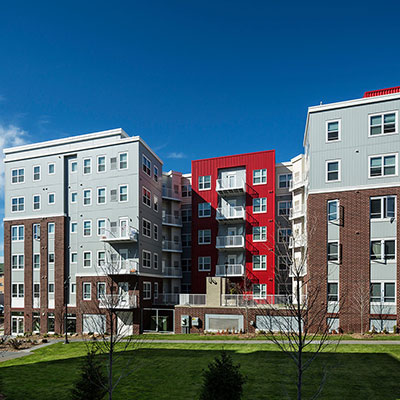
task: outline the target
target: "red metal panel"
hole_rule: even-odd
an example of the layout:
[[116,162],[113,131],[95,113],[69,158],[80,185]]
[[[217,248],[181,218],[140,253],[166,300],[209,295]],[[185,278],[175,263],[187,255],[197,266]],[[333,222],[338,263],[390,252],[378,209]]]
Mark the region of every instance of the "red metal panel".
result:
[[400,86],[396,87],[389,88],[371,91],[367,91],[365,92],[363,97],[365,98],[391,94],[400,92]]
[[[218,170],[227,168],[242,167],[246,168],[246,271],[248,279],[254,283],[267,283],[267,294],[275,294],[275,261],[274,257],[275,241],[275,150],[266,151],[192,161],[192,293],[205,293],[205,277],[210,276],[215,276],[215,266],[218,261],[218,250],[215,246],[219,223],[215,218],[218,205],[218,194],[216,190],[216,181],[218,177]],[[267,271],[252,271],[252,258],[254,254],[267,255]],[[267,212],[253,215],[252,202],[254,197],[267,197]],[[267,242],[254,242],[252,238],[252,232],[253,226],[267,226]],[[267,168],[267,183],[253,186],[253,170]],[[202,229],[211,229],[212,239],[210,245],[198,245],[197,231]],[[210,272],[199,272],[197,262],[200,256],[211,256],[212,268]],[[202,202],[211,202],[212,214],[210,218],[198,218],[198,204]],[[211,190],[198,191],[198,177],[211,175]],[[238,282],[243,279],[237,278]]]

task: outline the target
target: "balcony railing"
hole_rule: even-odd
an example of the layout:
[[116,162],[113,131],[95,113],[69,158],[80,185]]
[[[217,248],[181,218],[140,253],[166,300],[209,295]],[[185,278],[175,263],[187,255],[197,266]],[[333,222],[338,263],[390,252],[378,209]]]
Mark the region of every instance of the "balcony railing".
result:
[[301,174],[299,174],[298,178],[296,174],[293,178],[296,180],[293,180],[293,179],[289,181],[289,190],[291,191],[301,187],[305,185],[307,177],[305,173]]
[[244,265],[242,264],[224,264],[220,265],[216,265],[216,276],[219,277],[236,277],[234,276],[240,277],[244,275]]
[[182,252],[182,243],[173,241],[163,240],[162,243],[162,251],[178,252]]
[[216,191],[222,193],[240,193],[245,192],[245,182],[243,178],[236,176],[232,177],[229,177],[221,179],[217,179],[216,184]]
[[179,297],[180,295],[176,293],[159,293],[157,297],[153,299],[153,304],[160,305],[175,305],[179,304]]
[[204,294],[180,294],[179,297],[179,305],[188,306],[199,306],[206,305],[206,295]]
[[298,236],[291,236],[289,239],[289,248],[295,248],[304,247],[306,244],[306,239],[303,234]]
[[109,262],[105,261],[100,263],[99,267],[102,271],[104,273],[108,275],[120,275],[137,274],[139,270],[139,264],[138,260],[134,259],[124,259],[126,260],[112,261]]
[[171,225],[178,226],[182,226],[182,221],[181,217],[176,216],[169,214],[164,214],[162,217],[162,223],[165,225]]
[[137,296],[132,294],[124,293],[122,294],[105,294],[99,298],[99,308],[116,309],[132,309],[138,307]]
[[216,219],[219,220],[245,220],[245,208],[242,206],[237,206],[233,207],[227,207],[217,208]]
[[177,201],[181,201],[181,197],[179,193],[175,192],[172,188],[163,187],[162,190],[162,197],[169,199],[175,200]]
[[[267,295],[258,297],[251,294],[226,294],[221,296],[221,306],[226,307],[255,307],[266,306],[270,305],[283,306],[292,304],[294,299],[291,294],[285,295]],[[304,301],[305,297],[301,300]]]
[[305,215],[305,208],[303,203],[301,206],[297,207],[291,208],[289,214],[289,219],[292,219],[299,218]]
[[245,240],[244,236],[240,235],[235,235],[231,236],[217,236],[216,241],[216,248],[222,249],[225,248],[244,248]]
[[104,242],[136,242],[138,239],[138,232],[136,228],[129,226],[110,226],[101,230],[100,240]]
[[162,269],[163,277],[178,278],[182,278],[182,271],[180,267],[173,267],[163,266]]

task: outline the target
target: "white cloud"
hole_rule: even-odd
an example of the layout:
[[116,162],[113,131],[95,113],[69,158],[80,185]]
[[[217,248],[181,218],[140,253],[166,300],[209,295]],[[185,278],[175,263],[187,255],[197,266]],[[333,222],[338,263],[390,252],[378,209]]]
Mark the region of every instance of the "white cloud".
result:
[[176,159],[181,159],[186,158],[186,155],[184,153],[180,152],[172,152],[167,155],[167,158]]

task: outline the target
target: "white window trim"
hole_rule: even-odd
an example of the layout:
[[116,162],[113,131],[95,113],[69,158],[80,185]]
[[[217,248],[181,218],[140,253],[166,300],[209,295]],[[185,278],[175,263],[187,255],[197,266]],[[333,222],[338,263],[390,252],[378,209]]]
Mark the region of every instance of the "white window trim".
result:
[[[381,243],[381,247],[383,243],[383,252],[381,252],[381,256],[383,255],[385,256],[386,254],[384,250],[384,242],[387,241],[394,241],[395,247],[395,257],[394,259],[390,259],[388,260],[384,258],[378,259],[373,259],[369,258],[371,263],[375,262],[379,264],[386,263],[384,264],[392,263],[396,263],[397,261],[397,241],[396,237],[383,237],[377,238],[373,237],[375,238],[370,238],[370,257],[371,255],[371,242],[376,241],[380,241]],[[382,246],[381,249],[382,251]]]
[[[340,299],[340,284],[338,280],[329,280],[327,283],[327,302],[331,304],[335,304],[339,303]],[[328,298],[329,294],[328,289],[328,284],[337,284],[337,296],[338,300],[336,301],[329,301]]]
[[394,294],[395,294],[394,298],[395,296],[394,302],[384,302],[386,301],[380,302],[382,301],[376,302],[371,302],[370,300],[370,304],[375,305],[383,304],[396,306],[397,304],[397,283],[396,279],[388,279],[386,280],[370,280],[370,284],[375,283],[380,283],[381,285],[381,295],[382,297],[382,292],[384,289],[384,284],[387,283],[394,283],[395,287]]
[[[98,155],[96,159],[97,162],[96,167],[97,167],[96,170],[97,173],[102,174],[107,172],[107,159],[106,155],[102,154],[100,155]],[[99,171],[99,158],[102,158],[103,156],[105,160],[104,167],[104,171]]]
[[96,288],[97,290],[97,300],[100,300],[99,291],[99,289],[100,285],[104,285],[104,293],[106,293],[106,282],[97,282]]
[[[252,241],[257,243],[258,242],[266,242],[267,240],[267,233],[268,231],[266,226],[259,226],[257,227],[253,227],[252,234]],[[260,236],[261,238],[263,234],[262,233],[261,228],[265,228],[265,239],[254,239],[254,228],[260,228]]]
[[[155,182],[159,182],[160,178],[159,174],[159,170],[158,166],[154,165],[153,166],[153,179]],[[156,171],[157,169],[157,175],[156,173],[155,169]]]
[[[47,260],[48,264],[48,265],[52,265],[52,267],[55,263],[55,253],[53,250],[52,252],[48,252]],[[50,254],[52,254],[54,257],[53,256],[54,260],[52,263],[50,260]]]
[[[53,235],[55,235],[55,223],[53,222],[49,222],[47,225],[47,232],[48,236]],[[49,227],[49,225],[54,225],[54,232],[50,232]]]
[[[142,186],[142,204],[143,204],[148,207],[151,208],[152,208],[151,199],[152,194],[150,190],[144,186]],[[150,195],[149,197],[150,205],[146,204],[143,199],[144,197],[144,190],[145,190],[150,193],[148,194]]]
[[[262,197],[258,198],[253,198],[252,210],[253,214],[260,214],[267,213],[268,208],[267,204],[268,202],[266,197]],[[254,200],[264,200],[265,198],[265,211],[254,211]],[[262,201],[260,204],[260,208],[262,209]]]
[[[204,191],[211,190],[212,188],[212,179],[211,175],[202,175],[203,176],[198,176],[198,191]],[[210,178],[210,187],[208,188],[204,188],[200,189],[200,178],[204,177],[208,177],[209,176]],[[203,181],[203,185],[204,187],[204,183]]]
[[[70,163],[70,168],[69,172],[71,173],[75,173],[73,174],[77,173],[78,168],[78,164],[77,160],[71,160]],[[72,164],[75,163],[76,163],[76,169],[74,172],[72,169]]]
[[[150,300],[151,298],[151,282],[143,282],[143,300]],[[146,284],[147,287],[148,285],[149,291],[149,296],[146,296],[145,298],[145,292],[146,292],[144,288]]]
[[[254,271],[258,271],[262,270],[263,271],[267,270],[267,255],[263,255],[257,254],[259,255],[253,255],[252,262],[252,268]],[[255,268],[254,265],[254,258],[256,257],[260,257],[260,265],[261,267],[263,263],[262,258],[263,257],[265,257],[265,267]]]
[[[11,271],[24,271],[25,267],[25,254],[23,253],[12,253],[11,256],[11,263],[10,268],[11,266]],[[13,256],[16,256],[17,258],[17,268],[12,268],[12,260]],[[22,256],[23,256],[23,268],[19,268],[19,257]]]
[[[32,181],[35,182],[40,182],[41,180],[42,173],[41,172],[41,165],[34,165],[32,168]],[[34,169],[37,167],[39,167],[39,179],[34,179],[35,174],[34,171]]]
[[[267,284],[264,284],[261,283],[257,284],[253,284],[253,289],[252,291],[254,300],[255,299],[266,299],[267,297]],[[260,295],[258,296],[257,297],[254,293],[254,285],[256,285],[260,286]],[[263,289],[262,291],[261,287],[264,286],[265,286],[265,296],[262,296]]]
[[[124,151],[123,152],[119,152],[118,155],[118,170],[125,170],[129,169],[129,161],[128,152]],[[126,154],[127,158],[126,156],[126,161],[127,167],[125,168],[120,168],[120,155],[122,154]]]
[[105,225],[104,223],[104,229],[106,229],[106,219],[104,218],[100,218],[96,220],[96,233],[98,237],[102,236],[104,235],[99,234],[99,221],[104,221]]
[[[71,198],[70,196],[70,203],[72,204],[76,204],[77,202],[77,193],[78,195],[77,191],[71,191],[70,194]],[[76,194],[76,199],[74,202],[73,199],[73,194]]]
[[[41,210],[41,205],[42,203],[41,198],[41,194],[33,194],[32,197],[32,208],[33,212],[36,212]],[[39,196],[39,208],[35,209],[34,206],[35,202],[34,200],[35,196]]]
[[[386,195],[382,196],[378,196],[370,197],[370,201],[376,199],[380,199],[381,203],[381,213],[383,216],[383,207],[382,202],[383,204],[383,199],[389,197],[394,197],[395,201],[394,209],[395,211],[395,215],[394,220],[398,219],[397,218],[397,196],[395,195]],[[394,218],[392,217],[372,218],[371,217],[371,211],[370,214],[370,220],[371,222],[376,221],[388,221]]]
[[[83,194],[82,199],[82,204],[84,207],[91,206],[92,204],[92,189],[83,189],[82,194]],[[85,191],[89,191],[90,195],[89,200],[90,198],[90,200],[89,204],[85,204]]]
[[[92,220],[90,219],[86,220],[83,220],[82,227],[82,236],[85,237],[91,237],[92,235],[93,226],[92,225]],[[85,235],[85,222],[90,222],[90,235]]]
[[[48,163],[47,166],[48,166],[47,169],[48,175],[55,175],[56,173],[56,167],[55,163]],[[50,166],[50,165],[54,165],[54,172],[52,173],[49,172]]]
[[[14,196],[16,197],[11,197],[11,213],[20,213],[25,212],[25,196]],[[22,198],[24,199],[24,209],[22,210],[13,211],[12,208],[13,207],[12,200],[15,199],[19,199]],[[18,203],[17,206],[18,208]]]
[[[18,232],[20,227],[22,226],[24,227],[23,223],[18,225],[12,225],[11,228],[11,241],[14,242],[24,242],[24,239],[20,239],[19,238],[19,234]],[[13,240],[12,231],[13,228],[16,228],[17,232],[17,239],[15,240]],[[24,237],[25,239],[25,227],[24,229]]]
[[[261,168],[257,169],[254,169],[252,173],[252,180],[253,186],[262,185],[264,185],[268,183],[268,173],[267,168]],[[266,171],[265,176],[266,180],[265,182],[255,183],[254,182],[254,171],[262,171],[264,170]],[[261,177],[262,179],[262,175],[261,173]]]
[[[209,202],[200,202],[202,203],[198,203],[198,218],[207,218],[211,217],[211,203]],[[208,215],[200,215],[200,205],[204,205],[202,204],[209,204],[210,206],[210,210],[209,208],[210,214]],[[203,214],[204,213],[204,209],[202,209]]]
[[[48,205],[50,205],[51,206],[56,204],[56,194],[55,192],[52,192],[48,193]],[[54,202],[52,203],[50,203],[50,196],[53,195],[54,197]]]
[[[153,223],[153,238],[155,241],[159,241],[159,233],[158,224]],[[157,237],[156,239],[155,231],[157,231]]]
[[[76,234],[78,229],[78,225],[77,221],[71,221],[70,224],[70,233],[72,234]],[[74,231],[72,231],[72,224],[76,223],[74,224],[76,224],[76,230]]]
[[[153,258],[152,260],[152,255],[151,251],[145,250],[143,248],[142,253],[142,267],[147,269],[151,269]],[[144,263],[144,254],[146,253],[150,256],[149,261],[150,259],[150,266],[145,266]]]
[[[207,272],[211,271],[211,262],[212,264],[211,256],[199,256],[198,259],[198,271],[201,272]],[[200,263],[200,259],[204,259],[205,258],[209,258],[210,260],[209,267],[210,265],[209,269],[200,268],[200,265],[203,265],[204,267],[204,262],[202,263]]]
[[[329,263],[340,264],[341,260],[341,250],[340,241],[338,240],[328,240],[327,243],[327,263]],[[333,243],[337,243],[337,260],[329,260],[328,245]]]
[[[25,167],[21,167],[19,168],[15,168],[11,169],[11,185],[16,185],[25,183]],[[16,170],[17,171],[22,170],[24,171],[23,176],[24,176],[24,180],[21,182],[12,182],[12,172]],[[19,175],[17,175],[17,179],[19,179]]]
[[[332,143],[341,142],[341,119],[334,119],[330,120],[327,120],[325,126],[325,133],[326,131],[325,137],[326,143]],[[333,122],[338,122],[338,139],[336,140],[328,140],[328,124],[331,123],[335,123]]]
[[278,201],[277,216],[280,217],[278,216],[283,217],[285,217],[290,215],[290,209],[294,208],[293,207],[293,203],[292,205],[289,209],[288,207],[288,213],[286,214],[280,214],[280,209],[279,205],[282,203],[290,203],[288,202],[292,203],[292,200],[281,200],[283,201]]
[[[83,251],[82,254],[82,266],[83,268],[87,268],[87,269],[92,267],[93,263],[92,255],[92,251]],[[84,255],[86,254],[84,253],[89,253],[90,255],[90,266],[86,266],[84,265],[85,259]]]
[[[119,186],[118,184],[118,189],[117,198],[119,203],[125,203],[129,201],[129,185],[127,184],[120,184]],[[122,187],[126,187],[126,195],[127,199],[125,200],[120,200],[121,193],[120,192],[120,188]]]
[[[107,188],[105,187],[97,187],[96,191],[97,193],[96,199],[97,205],[103,205],[107,204]],[[105,192],[104,197],[104,203],[99,203],[99,190],[102,190],[100,189],[104,189]]]
[[[328,184],[332,183],[341,182],[341,159],[333,159],[331,160],[326,160],[325,163],[325,183],[329,183]],[[328,163],[338,162],[338,179],[336,180],[328,180]]]
[[[330,223],[337,223],[337,222],[340,218],[340,204],[339,199],[332,199],[327,201],[327,222]],[[329,220],[329,203],[332,203],[335,202],[337,203],[337,218],[335,219]]]
[[[144,154],[142,154],[142,169],[141,167],[142,172],[146,174],[147,176],[151,177],[152,170],[151,166],[152,168],[151,160]],[[145,170],[144,172],[143,166],[145,165],[143,161],[144,157],[147,160],[150,165],[149,167],[150,173],[147,173]],[[119,157],[118,159],[118,165],[119,163]],[[147,164],[146,167],[147,169]]]
[[[82,285],[82,300],[86,301],[90,301],[92,297],[92,286],[91,282],[83,282]],[[89,285],[90,290],[89,291],[89,298],[85,298],[85,293],[84,289],[85,285]]]
[[98,250],[97,253],[96,264],[98,267],[102,267],[99,262],[100,260],[99,255],[100,253],[104,253],[105,257],[104,258],[104,262],[106,258],[106,251],[104,250]]
[[[371,138],[386,136],[395,135],[399,133],[398,128],[398,111],[396,110],[392,110],[394,111],[390,111],[382,112],[378,113],[368,114],[368,137]],[[395,113],[395,132],[391,133],[382,133],[378,135],[372,135],[370,134],[371,130],[371,117],[378,116],[382,116],[382,129],[384,125],[383,123],[383,119],[384,115],[391,114]]]
[[[151,221],[146,219],[147,218],[142,217],[142,235],[147,238],[152,238],[152,225]],[[144,222],[146,222],[150,225],[149,232],[150,230],[150,234],[149,235],[145,235],[144,232],[144,225],[143,227]]]
[[[201,245],[210,245],[212,240],[212,233],[211,229],[200,229],[202,230],[198,230],[198,244]],[[210,242],[200,242],[200,232],[204,232],[202,231],[210,231]],[[204,239],[204,235],[202,235],[203,240]]]
[[73,254],[76,254],[76,258],[77,257],[77,253],[78,252],[74,251],[70,253],[70,263],[72,264],[76,264],[77,262],[78,261],[73,261]]
[[[88,175],[92,173],[92,166],[93,168],[92,161],[92,157],[85,157],[84,159],[83,157],[82,166],[82,175]],[[85,161],[88,160],[90,161],[90,172],[85,172]]]
[[[368,179],[371,179],[390,178],[398,176],[398,153],[388,153],[386,154],[380,154],[372,155],[368,156]],[[385,156],[395,156],[395,174],[389,175],[385,175],[383,174],[384,170],[384,164],[383,164]],[[371,158],[379,158],[377,157],[381,157],[382,161],[382,175],[378,176],[371,176],[370,174],[371,170],[370,165]]]
[[[35,270],[40,270],[41,264],[41,257],[40,252],[36,253],[33,253],[32,256],[32,269]],[[38,255],[39,257],[39,268],[35,268],[35,256]]]

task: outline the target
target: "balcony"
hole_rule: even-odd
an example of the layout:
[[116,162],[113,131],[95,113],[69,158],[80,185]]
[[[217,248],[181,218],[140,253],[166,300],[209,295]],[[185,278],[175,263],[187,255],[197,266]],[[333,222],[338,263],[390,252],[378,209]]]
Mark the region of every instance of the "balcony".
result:
[[162,224],[165,225],[171,226],[182,227],[182,221],[181,217],[179,217],[169,214],[163,214],[162,219]]
[[[221,307],[261,307],[276,306],[284,308],[286,306],[292,304],[293,298],[292,294],[284,295],[266,295],[262,297],[255,296],[252,294],[226,294],[221,296]],[[301,301],[305,301],[305,297]]]
[[163,240],[162,243],[162,251],[171,252],[182,252],[182,243],[173,241]]
[[172,188],[163,187],[162,190],[162,197],[169,200],[177,201],[181,201],[181,197],[179,193],[175,192]]
[[306,174],[300,174],[299,172],[298,177],[296,173],[294,176],[294,180],[292,179],[289,183],[289,191],[293,191],[304,186],[305,186],[307,178]]
[[305,237],[303,236],[305,235],[300,235],[296,237],[295,236],[291,236],[289,239],[289,248],[293,249],[294,248],[298,248],[303,247],[305,246],[307,242]]
[[176,293],[159,293],[157,297],[153,299],[153,304],[158,305],[175,305],[179,304],[179,297],[180,295]]
[[202,306],[206,305],[206,294],[180,294],[179,297],[179,305],[182,306]]
[[232,236],[217,236],[216,241],[216,248],[221,249],[232,249],[236,248],[240,249],[244,249],[245,245],[245,240],[244,236],[240,235],[234,235]]
[[221,179],[217,179],[216,184],[216,190],[218,193],[225,194],[236,194],[245,193],[245,182],[243,178],[236,176],[233,176]]
[[289,214],[289,219],[292,220],[298,218],[304,217],[305,215],[305,208],[304,204],[300,206],[299,207],[291,208]]
[[166,278],[182,278],[182,271],[180,267],[173,267],[163,266],[162,269],[163,277]]
[[103,229],[100,237],[100,241],[104,242],[113,243],[122,243],[137,242],[138,238],[138,232],[136,228],[129,226],[121,225],[123,226],[109,226]]
[[216,265],[216,272],[215,276],[218,277],[242,277],[244,274],[244,265],[242,264],[223,264],[221,265]]
[[137,274],[139,271],[139,263],[137,259],[127,259],[123,260],[106,262],[101,262],[99,268],[107,275],[128,275]]
[[114,309],[133,309],[138,307],[137,296],[132,294],[125,293],[121,294],[106,294],[100,297],[99,302],[99,308]]
[[227,207],[217,208],[216,217],[217,221],[236,221],[240,220],[244,221],[246,219],[245,208],[242,206],[236,206],[234,207]]

